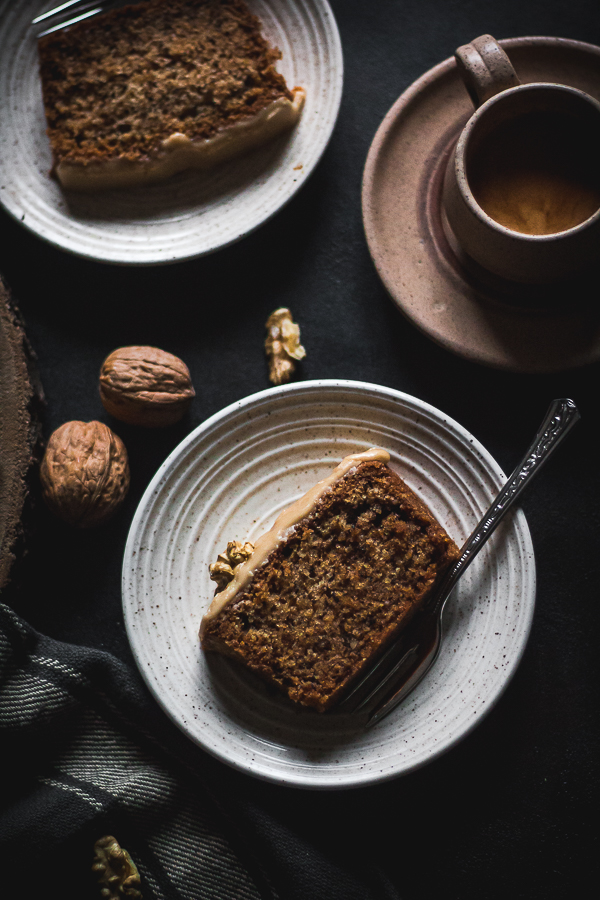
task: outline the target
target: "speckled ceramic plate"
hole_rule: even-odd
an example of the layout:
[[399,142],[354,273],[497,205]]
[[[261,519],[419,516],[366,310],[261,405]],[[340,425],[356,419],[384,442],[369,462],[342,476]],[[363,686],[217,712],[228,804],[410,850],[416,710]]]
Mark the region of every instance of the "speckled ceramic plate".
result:
[[159,704],[189,738],[226,763],[255,776],[287,785],[326,789],[365,785],[409,772],[436,758],[468,733],[492,707],[516,669],[526,643],[534,610],[535,566],[529,531],[521,510],[503,524],[465,575],[447,606],[445,639],[437,664],[404,704],[367,732],[360,729],[352,718],[295,709],[285,697],[274,697],[262,683],[225,658],[201,652],[198,640],[199,623],[215,592],[207,567],[232,539],[254,539],[269,528],[277,514],[329,472],[345,454],[380,445],[391,453],[391,465],[426,502],[459,545],[466,538],[504,481],[504,474],[486,450],[462,427],[432,407],[408,395],[374,385],[347,381],[314,381],[263,391],[226,408],[191,433],[164,463],[146,491],[134,518],[125,552],[122,588],[127,633],[140,671]]
[[[397,307],[413,324],[446,349],[478,363],[516,372],[539,373],[560,371],[600,360],[600,308],[585,279],[572,280],[565,286],[517,286],[491,275],[465,257],[445,220],[441,200],[444,173],[451,150],[474,109],[453,59],[449,58],[424,74],[401,95],[384,118],[369,150],[364,173],[362,199],[363,219],[369,248],[380,277]],[[571,85],[600,100],[600,47],[581,42],[551,37],[523,37],[500,41],[523,83],[545,81]]]
[[100,261],[124,264],[159,264],[198,257],[235,242],[270,218],[296,193],[320,159],[335,125],[341,97],[343,70],[341,47],[335,19],[326,0],[247,0],[250,7],[261,19],[266,37],[284,54],[278,65],[288,84],[306,88],[306,103],[295,130],[263,148],[206,173],[184,172],[161,184],[141,189],[83,194],[64,192],[50,176],[51,154],[46,134],[34,30],[28,25],[37,13],[56,5],[56,0],[0,0],[0,201],[14,217],[39,236],[65,250]]

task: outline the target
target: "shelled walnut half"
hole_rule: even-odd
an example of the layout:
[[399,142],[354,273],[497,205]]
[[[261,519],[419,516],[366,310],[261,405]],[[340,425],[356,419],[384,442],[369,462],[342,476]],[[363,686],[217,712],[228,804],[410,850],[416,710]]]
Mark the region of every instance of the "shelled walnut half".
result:
[[61,519],[80,528],[87,528],[102,524],[112,517],[123,501],[128,490],[130,478],[127,451],[121,439],[104,424],[97,421],[88,422],[71,421],[58,428],[50,437],[40,469],[43,498],[51,510]]
[[101,888],[100,893],[105,900],[121,900],[121,898],[130,898],[130,900],[141,900],[142,894],[140,890],[141,882],[138,870],[127,850],[123,849],[112,835],[107,835],[96,842],[94,846],[94,862],[91,870],[97,875]]
[[306,355],[305,349],[300,342],[300,327],[293,322],[292,315],[288,308],[279,308],[270,315],[266,323],[267,335],[265,342],[265,349],[269,365],[269,378],[274,385],[280,385],[289,381],[295,370],[295,362],[303,359]]
[[129,424],[151,427],[168,426],[180,420],[187,410],[195,394],[189,370],[185,363],[176,356],[158,348],[147,346],[130,346],[117,349],[105,359],[100,372],[100,395],[103,406],[114,417]]

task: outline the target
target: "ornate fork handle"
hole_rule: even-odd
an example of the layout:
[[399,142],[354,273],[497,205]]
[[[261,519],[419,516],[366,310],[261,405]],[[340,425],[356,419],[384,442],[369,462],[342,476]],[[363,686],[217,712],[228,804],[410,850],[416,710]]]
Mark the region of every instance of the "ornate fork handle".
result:
[[[456,583],[516,500],[579,419],[580,415],[573,401],[568,399],[558,399],[552,403],[529,449],[471,535],[462,548],[459,559],[449,571],[439,587],[428,611],[427,622],[433,624],[433,631],[426,628],[415,644],[372,686],[366,698],[360,701],[355,712],[375,699],[375,705],[371,708],[366,727],[370,727],[385,716],[410,694],[436,661],[439,652],[442,634],[441,619],[444,606]],[[385,654],[382,662],[375,667],[376,672],[386,660]],[[391,695],[388,688],[394,684]]]
[[495,530],[513,504],[580,418],[579,410],[571,399],[557,399],[552,402],[544,419],[524,458],[511,475],[493,503],[462,548],[460,558],[448,572],[438,591],[435,609],[440,609],[456,583],[483,545]]

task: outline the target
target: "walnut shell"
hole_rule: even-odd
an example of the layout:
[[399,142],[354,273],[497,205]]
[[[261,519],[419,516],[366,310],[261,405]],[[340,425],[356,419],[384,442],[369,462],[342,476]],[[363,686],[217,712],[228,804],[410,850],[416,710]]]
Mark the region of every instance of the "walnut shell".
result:
[[180,420],[187,410],[195,393],[188,368],[177,356],[153,347],[132,346],[117,349],[106,358],[100,371],[100,395],[104,408],[116,418],[130,424],[152,427],[168,426]]
[[123,442],[103,423],[96,421],[89,422],[71,421],[54,431],[48,442],[40,470],[43,498],[51,510],[60,518],[70,524],[82,528],[88,528],[104,523],[117,511],[126,496],[130,479],[127,452]]

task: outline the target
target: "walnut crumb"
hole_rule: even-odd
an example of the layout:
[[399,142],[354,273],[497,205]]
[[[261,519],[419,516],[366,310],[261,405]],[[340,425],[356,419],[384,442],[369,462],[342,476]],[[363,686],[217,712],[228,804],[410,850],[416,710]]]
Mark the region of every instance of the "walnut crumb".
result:
[[295,362],[303,359],[306,355],[305,349],[300,342],[300,327],[293,322],[291,311],[286,308],[279,308],[270,315],[266,323],[267,335],[265,342],[265,349],[269,364],[269,379],[275,385],[280,385],[289,381],[295,369]]

